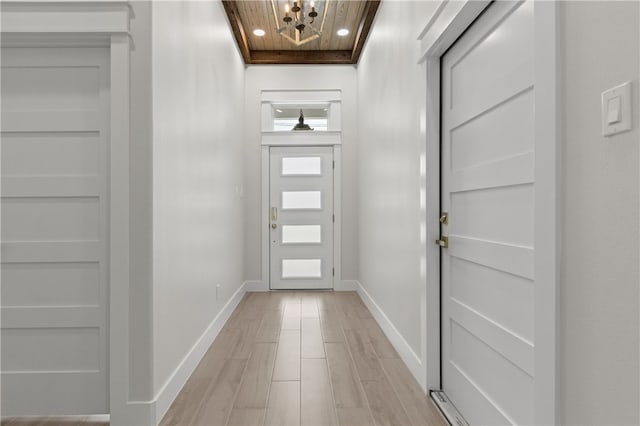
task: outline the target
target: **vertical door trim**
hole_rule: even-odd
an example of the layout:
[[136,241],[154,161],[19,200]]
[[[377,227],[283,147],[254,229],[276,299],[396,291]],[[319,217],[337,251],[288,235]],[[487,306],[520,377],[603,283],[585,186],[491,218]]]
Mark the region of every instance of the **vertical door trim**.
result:
[[[537,113],[535,123],[535,209],[534,213],[536,254],[534,271],[535,277],[535,335],[536,345],[534,397],[534,418],[536,424],[554,424],[558,423],[557,388],[557,297],[559,278],[558,258],[560,244],[559,217],[560,176],[558,172],[561,159],[559,147],[558,96],[558,36],[557,32],[558,6],[555,2],[534,2],[535,41],[535,79],[536,95],[535,106]],[[441,388],[440,323],[440,250],[433,242],[440,236],[439,216],[440,194],[440,58],[491,2],[466,0],[457,2],[448,2],[438,9],[421,34],[421,55],[419,60],[426,79],[426,89],[423,101],[421,135],[426,145],[427,251],[427,274],[425,307],[427,323],[422,325],[425,346],[424,358],[427,389]]]
[[551,425],[558,423],[557,390],[557,336],[559,265],[561,228],[560,210],[560,177],[559,172],[562,159],[558,141],[560,141],[558,74],[560,68],[557,60],[558,46],[558,5],[554,2],[534,2],[534,55],[535,107],[534,139],[535,189],[534,227],[535,255],[534,271],[535,281],[534,340],[537,348],[535,352],[534,423]]
[[[279,145],[261,145],[261,180],[262,184],[261,201],[261,269],[261,281],[251,286],[248,290],[253,291],[270,291],[270,225],[269,220],[270,198],[270,147]],[[341,181],[342,177],[341,170],[342,164],[341,145],[332,145],[334,166],[333,175],[333,205],[335,217],[335,221],[333,227],[333,267],[335,271],[333,278],[333,290],[338,291],[351,290],[341,279],[341,200],[342,196],[341,189]],[[308,145],[312,147],[315,145]]]
[[126,407],[129,393],[129,336],[130,328],[129,311],[130,257],[129,230],[130,210],[129,144],[130,114],[129,108],[130,86],[129,78],[130,72],[130,43],[128,35],[114,33],[110,40],[111,79],[110,152],[110,190],[109,194],[110,212],[110,254],[110,384],[111,424],[119,424],[128,411]]

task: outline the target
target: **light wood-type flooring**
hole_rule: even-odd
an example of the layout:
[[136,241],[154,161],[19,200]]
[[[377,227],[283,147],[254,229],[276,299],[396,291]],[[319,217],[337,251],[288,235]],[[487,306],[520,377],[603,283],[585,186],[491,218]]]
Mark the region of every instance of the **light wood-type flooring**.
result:
[[271,292],[267,293],[247,293],[222,330],[162,420],[162,426],[183,425],[322,425],[447,425],[436,409],[424,394],[358,295],[353,292]]

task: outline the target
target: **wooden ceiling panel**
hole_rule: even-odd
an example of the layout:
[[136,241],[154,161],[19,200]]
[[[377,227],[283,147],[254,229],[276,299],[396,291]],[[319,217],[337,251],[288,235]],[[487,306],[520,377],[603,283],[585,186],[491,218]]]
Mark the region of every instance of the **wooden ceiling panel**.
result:
[[[339,64],[356,64],[380,3],[380,0],[315,0],[314,5],[318,14],[313,25],[318,30],[322,29],[322,35],[298,46],[278,32],[279,28],[286,27],[282,32],[295,40],[297,31],[293,22],[287,25],[283,20],[285,5],[293,6],[293,0],[222,0],[231,27],[246,64]],[[309,23],[310,0],[302,0],[302,6],[305,17],[305,23]],[[314,38],[315,34],[307,27],[301,35],[299,39]],[[336,33],[341,27],[349,30],[348,36],[339,37]],[[267,33],[261,37],[253,34],[254,29],[262,29]],[[274,8],[277,15],[277,22],[274,16]]]

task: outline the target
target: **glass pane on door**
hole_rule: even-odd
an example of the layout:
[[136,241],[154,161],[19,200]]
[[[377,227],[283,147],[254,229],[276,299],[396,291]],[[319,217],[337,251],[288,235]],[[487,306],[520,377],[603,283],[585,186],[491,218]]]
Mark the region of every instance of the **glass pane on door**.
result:
[[322,278],[322,263],[321,259],[282,259],[282,279],[301,278]]
[[282,176],[319,176],[322,174],[321,169],[321,157],[282,157]]
[[317,244],[322,243],[321,234],[321,225],[284,225],[282,228],[282,244]]
[[282,209],[322,209],[321,200],[321,191],[282,191]]

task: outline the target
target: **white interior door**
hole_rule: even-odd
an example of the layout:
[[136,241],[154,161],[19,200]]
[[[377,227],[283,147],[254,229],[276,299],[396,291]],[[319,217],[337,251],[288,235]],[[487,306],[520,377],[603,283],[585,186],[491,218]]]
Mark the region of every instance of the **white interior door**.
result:
[[107,180],[109,68],[108,50],[99,48],[3,48],[1,83],[2,95],[1,196],[2,277],[1,300],[2,304],[1,403],[3,416],[97,414],[108,413],[107,306]]
[[442,226],[442,233],[449,238],[449,247],[442,250],[442,384],[444,392],[469,423],[475,425],[526,424],[534,423],[534,233],[534,29],[533,0],[525,2],[494,2],[473,24],[442,58],[442,123],[441,202],[442,210],[449,213],[448,224]]
[[270,153],[270,289],[326,289],[333,288],[333,225],[334,220],[333,203],[333,147],[271,147]]

